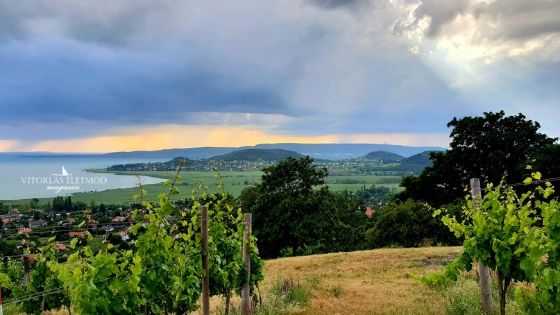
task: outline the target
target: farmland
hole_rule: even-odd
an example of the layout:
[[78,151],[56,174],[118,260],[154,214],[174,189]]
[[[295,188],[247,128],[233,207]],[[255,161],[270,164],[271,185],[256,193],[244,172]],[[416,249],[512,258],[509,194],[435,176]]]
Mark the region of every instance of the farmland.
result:
[[[245,187],[259,182],[262,172],[258,171],[223,171],[218,173],[214,172],[200,171],[182,171],[177,186],[180,193],[174,197],[176,200],[192,196],[192,192],[202,188],[206,189],[210,192],[218,191],[219,183],[222,182],[225,190],[237,197]],[[374,185],[388,187],[397,190],[401,177],[397,176],[355,175],[336,175],[327,177],[327,183],[330,189],[334,191],[341,191],[345,190],[356,191],[366,186]],[[126,188],[122,189],[114,189],[97,192],[77,193],[73,195],[73,200],[88,202],[94,200],[98,203],[126,203],[134,200],[134,195],[138,194],[136,188]],[[168,179],[172,178],[176,172],[168,171],[144,171],[142,172],[118,172],[115,174],[138,175],[149,176]],[[156,200],[158,196],[161,192],[167,191],[165,184],[153,184],[143,186],[146,193],[146,198],[150,200]]]

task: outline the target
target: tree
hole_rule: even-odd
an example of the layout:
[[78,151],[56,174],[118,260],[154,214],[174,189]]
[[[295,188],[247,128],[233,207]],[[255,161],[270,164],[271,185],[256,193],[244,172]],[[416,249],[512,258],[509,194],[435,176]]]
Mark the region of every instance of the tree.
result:
[[258,241],[258,246],[264,257],[276,257],[281,255],[304,254],[330,251],[344,248],[353,249],[359,245],[356,240],[361,239],[362,244],[365,230],[361,226],[368,221],[359,206],[357,199],[352,196],[345,196],[332,193],[325,184],[327,173],[326,169],[315,167],[311,158],[307,157],[299,159],[289,158],[280,162],[276,165],[264,169],[261,183],[257,185],[244,190],[240,198],[244,211],[253,213],[255,235]]
[[356,192],[356,196],[364,206],[374,206],[376,207],[387,203],[394,197],[392,193],[390,188],[381,186],[370,185],[372,186],[366,187],[364,186],[363,188]]
[[39,205],[39,199],[35,198],[32,198],[30,201],[30,203],[29,208],[32,209],[37,209]]
[[504,178],[507,184],[521,182],[527,175],[526,167],[534,163],[539,152],[548,145],[552,145],[556,141],[539,132],[540,124],[528,119],[522,114],[507,116],[501,111],[496,113],[486,112],[483,116],[455,118],[448,123],[448,127],[452,128],[450,148],[447,152],[432,153],[431,157],[433,165],[425,169],[420,176],[405,178],[401,184],[406,189],[401,195],[401,199],[411,198],[429,202],[435,205],[441,205],[455,201],[463,196],[470,178],[480,178],[482,183],[486,184],[491,183],[497,184]]
[[[545,178],[556,178],[560,177],[560,144],[554,144],[543,147],[537,154],[533,167],[534,170],[542,173]],[[556,193],[560,192],[560,183],[556,182],[552,184],[554,184]]]

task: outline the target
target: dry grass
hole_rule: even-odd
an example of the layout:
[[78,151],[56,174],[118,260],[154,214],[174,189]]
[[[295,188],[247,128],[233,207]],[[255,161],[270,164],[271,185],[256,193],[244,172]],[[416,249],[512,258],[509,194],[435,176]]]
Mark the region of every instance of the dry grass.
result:
[[265,262],[265,280],[263,284],[263,292],[269,292],[273,284],[279,279],[293,279],[306,282],[313,287],[311,303],[306,309],[295,313],[301,315],[327,314],[332,315],[341,314],[355,315],[368,314],[445,314],[445,302],[440,293],[431,290],[417,281],[416,277],[439,268],[459,253],[460,247],[429,247],[412,249],[384,249],[346,253],[341,253],[277,259]]

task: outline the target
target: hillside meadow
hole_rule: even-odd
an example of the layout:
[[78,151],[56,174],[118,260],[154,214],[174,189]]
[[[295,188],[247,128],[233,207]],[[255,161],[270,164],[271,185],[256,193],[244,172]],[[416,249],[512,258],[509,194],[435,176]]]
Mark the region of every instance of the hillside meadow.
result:
[[330,314],[334,315],[399,314],[446,314],[445,301],[442,295],[419,282],[417,277],[439,269],[455,257],[461,251],[460,247],[425,247],[427,248],[385,249],[275,259],[266,262],[265,272],[264,289],[268,293],[277,281],[292,279],[309,287],[311,296],[308,304],[298,310],[294,310],[294,314],[309,315]]

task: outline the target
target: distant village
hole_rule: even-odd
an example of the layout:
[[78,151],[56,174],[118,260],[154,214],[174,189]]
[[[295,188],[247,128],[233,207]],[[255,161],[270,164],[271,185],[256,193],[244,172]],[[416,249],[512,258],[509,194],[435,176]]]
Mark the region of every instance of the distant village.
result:
[[143,211],[138,209],[99,205],[93,210],[85,208],[79,209],[71,202],[70,197],[65,197],[66,204],[72,205],[72,209],[68,210],[42,209],[34,209],[27,206],[3,208],[0,217],[0,256],[22,255],[46,244],[53,236],[55,249],[59,251],[65,251],[69,245],[69,241],[74,238],[85,240],[90,235],[101,241],[120,242],[129,241],[128,228],[133,224],[132,215],[133,210]]
[[[109,167],[104,171],[113,172],[140,172],[163,171],[175,171],[181,163],[184,170],[197,171],[258,171],[277,163],[279,161],[271,160],[193,160],[182,158],[176,158],[166,162],[140,163],[114,165]],[[415,169],[406,168],[398,163],[387,163],[382,160],[360,159],[349,159],[345,160],[315,160],[314,164],[320,167],[326,168],[330,174],[363,175],[377,175],[381,176],[400,175],[407,175],[415,173]]]

